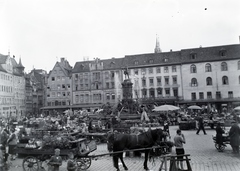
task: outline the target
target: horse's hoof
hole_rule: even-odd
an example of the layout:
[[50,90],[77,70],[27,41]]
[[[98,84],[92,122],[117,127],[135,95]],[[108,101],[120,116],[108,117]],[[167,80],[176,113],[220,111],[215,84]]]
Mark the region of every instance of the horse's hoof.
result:
[[146,171],[150,171],[148,167],[144,167],[144,168]]
[[128,168],[126,167],[123,168],[126,170],[128,170]]

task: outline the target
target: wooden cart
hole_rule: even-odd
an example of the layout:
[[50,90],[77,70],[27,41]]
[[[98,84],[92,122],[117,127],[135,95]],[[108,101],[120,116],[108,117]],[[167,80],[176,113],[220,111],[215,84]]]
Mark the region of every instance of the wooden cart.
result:
[[[78,171],[83,170],[85,170],[89,168],[91,164],[91,156],[88,154],[96,150],[97,148],[96,142],[94,140],[89,142],[86,138],[80,138],[80,139],[73,141],[68,142],[72,144],[70,149],[61,149],[60,156],[64,157],[68,156],[69,152],[73,152],[75,160],[77,164]],[[37,171],[43,169],[42,163],[47,160],[51,158],[51,156],[55,154],[54,153],[55,148],[40,148],[38,147],[34,148],[28,147],[30,148],[23,147],[19,147],[18,145],[17,149],[17,153],[21,155],[26,155],[22,163],[23,170],[26,171]],[[84,143],[84,147],[83,149],[83,145]]]

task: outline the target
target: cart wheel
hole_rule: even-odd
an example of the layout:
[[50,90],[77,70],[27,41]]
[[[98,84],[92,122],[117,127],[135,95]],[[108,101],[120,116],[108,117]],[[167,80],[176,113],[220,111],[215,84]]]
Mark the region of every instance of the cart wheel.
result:
[[99,144],[101,143],[101,139],[99,138],[94,138],[94,139],[98,145]]
[[24,171],[38,171],[39,169],[39,163],[37,158],[32,156],[30,156],[25,158],[24,159],[22,165]]
[[82,158],[79,158],[76,160],[78,169],[77,170],[79,171],[88,169],[91,165],[91,158],[84,157],[80,157]]
[[220,145],[216,143],[215,142],[215,147],[218,151],[223,152],[225,150],[225,146],[224,145]]

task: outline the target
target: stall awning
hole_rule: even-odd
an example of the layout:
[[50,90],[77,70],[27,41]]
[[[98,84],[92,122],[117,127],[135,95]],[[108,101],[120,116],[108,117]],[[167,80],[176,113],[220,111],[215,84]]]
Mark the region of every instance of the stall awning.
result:
[[46,110],[51,109],[49,110],[54,109],[69,109],[73,108],[71,109],[78,108],[89,108],[96,107],[100,107],[104,104],[81,104],[77,105],[73,105],[69,106],[71,105],[61,106],[48,106],[40,108],[42,110]]

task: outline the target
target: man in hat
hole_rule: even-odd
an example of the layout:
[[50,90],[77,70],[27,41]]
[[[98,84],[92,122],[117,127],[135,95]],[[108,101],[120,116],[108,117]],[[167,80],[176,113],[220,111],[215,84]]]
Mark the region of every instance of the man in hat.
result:
[[56,148],[58,149],[55,149],[55,155],[51,157],[51,158],[48,163],[50,165],[51,169],[48,170],[53,171],[59,171],[59,168],[62,164],[62,159],[60,155],[60,149]]

